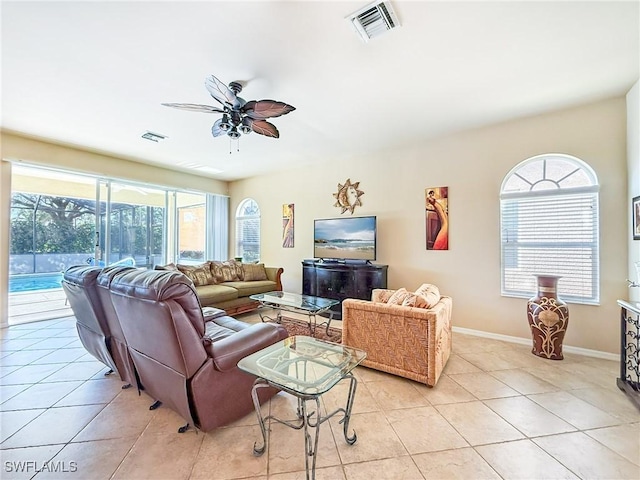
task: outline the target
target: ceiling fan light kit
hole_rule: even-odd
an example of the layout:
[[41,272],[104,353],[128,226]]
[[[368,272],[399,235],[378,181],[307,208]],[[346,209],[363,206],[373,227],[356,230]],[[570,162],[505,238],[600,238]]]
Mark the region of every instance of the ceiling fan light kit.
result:
[[279,138],[279,130],[265,119],[288,114],[296,108],[283,102],[272,100],[247,101],[238,96],[243,87],[239,82],[233,81],[227,86],[214,76],[212,75],[205,79],[205,87],[216,101],[220,103],[221,107],[205,105],[181,103],[165,103],[161,105],[185,110],[208,113],[222,113],[222,117],[214,123],[211,130],[214,138],[225,134],[234,140],[252,132],[274,138]]

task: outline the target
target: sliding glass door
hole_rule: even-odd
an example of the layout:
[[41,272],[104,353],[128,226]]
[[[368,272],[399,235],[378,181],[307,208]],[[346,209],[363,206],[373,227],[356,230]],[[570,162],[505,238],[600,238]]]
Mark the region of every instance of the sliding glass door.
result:
[[10,249],[8,263],[10,295],[55,290],[44,295],[36,294],[42,306],[36,306],[31,298],[24,297],[19,304],[16,299],[10,308],[10,323],[28,322],[35,310],[38,315],[37,320],[70,315],[60,285],[62,274],[69,266],[89,264],[103,266],[119,263],[144,268],[167,263],[200,263],[206,260],[223,260],[228,258],[228,214],[229,202],[227,196],[182,191],[114,180],[44,168],[14,165],[12,169],[12,187]]
[[110,181],[100,180],[97,191],[99,209],[98,216],[98,230],[96,246],[96,260],[99,265],[108,265],[116,263],[131,264],[140,267],[152,268],[156,264],[164,263],[166,256],[167,191],[149,187]]

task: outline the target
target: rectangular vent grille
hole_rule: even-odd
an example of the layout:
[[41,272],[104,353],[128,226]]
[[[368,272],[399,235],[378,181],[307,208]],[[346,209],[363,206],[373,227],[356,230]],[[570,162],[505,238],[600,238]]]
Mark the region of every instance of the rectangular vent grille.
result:
[[386,32],[399,26],[396,14],[389,2],[377,2],[367,6],[348,17],[361,37],[365,42]]
[[181,162],[176,165],[178,166],[187,169],[191,170],[195,170],[207,173],[214,174],[222,173],[224,171],[213,167],[207,166],[202,165],[191,162]]
[[155,142],[159,142],[161,140],[168,138],[167,136],[160,134],[148,131],[142,135],[142,138]]

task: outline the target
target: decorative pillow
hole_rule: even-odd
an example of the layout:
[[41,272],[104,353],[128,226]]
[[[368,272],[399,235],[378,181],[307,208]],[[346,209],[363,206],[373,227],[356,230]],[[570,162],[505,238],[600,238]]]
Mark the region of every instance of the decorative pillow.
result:
[[403,302],[411,293],[406,290],[406,288],[402,287],[394,292],[387,300],[387,304],[403,305],[402,304]]
[[177,267],[174,263],[170,263],[166,265],[155,265],[154,269],[157,270],[158,270],[179,271]]
[[405,298],[402,303],[403,306],[408,306],[418,308],[430,308],[428,301],[424,296],[409,292],[409,293]]
[[234,260],[222,262],[216,261],[210,262],[211,267],[211,271],[218,283],[233,281],[242,281],[244,274],[241,263]]
[[232,260],[228,260],[228,262],[231,266],[231,267],[235,272],[235,273],[237,280],[235,281],[241,281],[245,280],[244,278],[244,274],[243,263],[234,259],[230,259]]
[[193,281],[194,286],[202,286],[217,283],[211,272],[210,262],[206,262],[199,265],[177,265],[177,269]]
[[250,281],[267,280],[267,276],[264,264],[262,263],[260,264],[243,264],[242,266],[244,273],[244,281]]
[[428,309],[433,307],[440,299],[440,295],[438,289],[434,285],[424,284],[415,293],[407,291],[404,287],[397,290],[389,297],[386,303],[391,304],[420,308],[424,308]]
[[373,289],[372,294],[372,301],[379,303],[387,303],[388,299],[391,297],[394,292],[393,290],[385,289]]
[[434,285],[425,283],[416,290],[415,294],[420,296],[424,298],[427,305],[422,308],[431,308],[437,304],[441,296],[438,287]]

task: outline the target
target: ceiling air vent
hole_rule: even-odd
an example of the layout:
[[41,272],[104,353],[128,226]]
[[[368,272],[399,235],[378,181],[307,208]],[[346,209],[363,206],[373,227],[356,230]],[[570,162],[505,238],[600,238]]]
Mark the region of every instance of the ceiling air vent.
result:
[[146,131],[141,137],[148,140],[155,142],[160,142],[158,141],[163,140],[168,137],[164,135],[148,131]]
[[347,18],[354,26],[358,33],[365,42],[390,30],[400,26],[399,22],[390,2],[376,2],[359,10],[348,17]]
[[224,171],[213,167],[206,166],[190,162],[181,162],[176,165],[185,169],[201,171],[205,173],[214,174],[222,173]]

